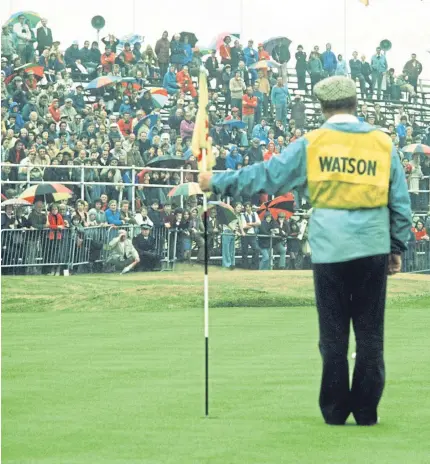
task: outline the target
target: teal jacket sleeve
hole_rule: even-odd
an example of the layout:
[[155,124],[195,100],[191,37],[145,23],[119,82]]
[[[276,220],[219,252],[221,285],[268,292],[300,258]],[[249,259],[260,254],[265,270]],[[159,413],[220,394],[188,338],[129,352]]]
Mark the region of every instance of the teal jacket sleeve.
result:
[[257,193],[264,192],[273,195],[279,195],[287,193],[293,189],[306,183],[306,147],[307,143],[306,139],[301,138],[283,150],[279,156],[273,156],[269,161],[258,163],[235,172],[225,172],[220,174],[216,174],[212,177],[211,186],[214,193],[229,196],[235,196],[239,193],[242,195],[250,196]]
[[390,225],[391,247],[391,252],[399,253],[407,249],[406,244],[409,238],[412,225],[412,216],[410,200],[404,171],[395,148],[393,148],[390,178],[390,186],[388,207],[390,212]]

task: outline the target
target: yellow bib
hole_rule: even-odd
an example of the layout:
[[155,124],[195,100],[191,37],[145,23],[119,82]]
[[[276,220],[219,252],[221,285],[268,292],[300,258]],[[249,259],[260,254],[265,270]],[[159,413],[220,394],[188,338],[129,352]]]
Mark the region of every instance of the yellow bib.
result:
[[344,209],[350,210],[381,207],[388,205],[389,184],[392,150],[392,142],[385,134],[379,131],[374,131],[367,133],[349,133],[323,128],[311,132],[305,135],[309,143],[307,147],[307,169],[308,183],[311,205],[317,208]]

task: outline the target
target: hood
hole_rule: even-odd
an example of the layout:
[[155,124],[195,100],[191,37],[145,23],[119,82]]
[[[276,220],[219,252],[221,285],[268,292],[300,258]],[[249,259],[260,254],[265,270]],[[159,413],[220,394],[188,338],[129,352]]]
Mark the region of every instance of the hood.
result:
[[9,111],[11,111],[15,108],[18,107],[18,103],[14,102],[12,102],[9,108]]

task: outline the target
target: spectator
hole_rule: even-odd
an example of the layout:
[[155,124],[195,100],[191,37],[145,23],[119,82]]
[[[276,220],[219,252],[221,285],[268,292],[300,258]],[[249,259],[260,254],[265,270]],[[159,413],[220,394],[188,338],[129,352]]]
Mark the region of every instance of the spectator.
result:
[[338,55],[337,59],[337,61],[338,59],[336,68],[335,75],[348,76],[349,72],[348,71],[348,67],[346,61],[344,61],[342,55]]
[[295,55],[296,61],[296,71],[298,83],[298,90],[303,90],[307,92],[306,78],[307,64],[307,59],[306,52],[303,51],[303,46],[299,44],[297,51]]
[[199,215],[198,208],[191,209],[191,215],[189,223],[189,228],[191,240],[195,242],[198,249],[197,262],[204,265],[205,251],[205,244],[203,236],[204,230],[204,226],[202,221]]
[[332,52],[331,48],[331,44],[327,43],[326,46],[326,51],[322,53],[321,58],[322,63],[325,76],[326,77],[332,76],[335,74],[337,67],[337,62],[335,54]]
[[424,226],[424,222],[420,220],[418,220],[415,225],[416,226],[411,229],[414,234],[417,242],[420,241],[429,241],[429,236]]
[[275,116],[276,120],[281,121],[285,123],[287,119],[287,115],[288,105],[290,98],[288,90],[288,87],[283,85],[282,78],[278,76],[277,81],[277,85],[272,88],[271,99],[272,106],[274,107],[276,114]]
[[324,70],[322,65],[321,60],[315,52],[312,52],[309,59],[308,64],[308,71],[310,75],[311,81],[311,93],[313,93],[313,89],[314,87],[322,78]]
[[244,81],[241,76],[241,73],[238,69],[235,73],[234,77],[231,80],[230,78],[229,87],[231,98],[231,105],[238,108],[241,112],[242,104],[242,100],[246,86]]
[[180,40],[180,34],[175,34],[170,44],[170,52],[171,54],[170,61],[173,66],[174,64],[177,71],[180,71],[184,62],[185,54],[184,44]]
[[258,59],[259,61],[264,60],[270,60],[270,56],[268,52],[264,49],[264,47],[263,43],[259,43],[258,46]]
[[270,212],[266,212],[259,228],[258,245],[260,249],[262,257],[260,261],[259,270],[267,270],[271,269],[272,265],[271,261],[273,258],[273,251],[272,251],[275,232],[278,224],[274,221]]
[[253,126],[254,128],[255,110],[258,103],[257,98],[253,94],[253,90],[252,86],[247,87],[247,92],[242,98],[242,120],[247,126],[247,130],[248,138],[250,138],[252,134]]
[[180,89],[182,93],[190,92],[192,98],[196,98],[197,96],[197,92],[192,81],[192,79],[188,71],[188,66],[183,66],[182,70],[177,73],[176,78],[178,84]]
[[186,114],[185,112],[185,119],[181,121],[180,126],[180,134],[183,140],[188,137],[190,138],[192,137],[195,125],[193,121],[191,119],[191,114],[187,112]]
[[233,145],[232,147],[231,145],[230,151],[227,156],[226,159],[225,163],[227,171],[228,170],[237,170],[239,166],[243,164],[243,159],[241,155],[239,154],[237,146]]
[[113,67],[115,63],[116,59],[115,53],[112,51],[110,47],[106,46],[105,51],[105,53],[101,55],[101,57],[100,62],[102,66],[103,72],[107,73],[111,73],[113,71]]
[[132,242],[134,247],[138,253],[140,262],[140,269],[144,271],[152,271],[159,266],[160,259],[157,253],[156,243],[155,238],[151,235],[152,227],[147,224],[141,224],[141,234],[133,238]]
[[161,38],[157,42],[155,46],[155,52],[157,56],[160,69],[160,74],[163,79],[168,71],[168,66],[170,58],[170,42],[168,39],[168,32],[164,31]]
[[[244,234],[242,237],[241,244],[242,264],[245,269],[258,269],[258,265],[259,251],[257,243],[257,228],[262,224],[256,212],[253,212],[251,203],[247,202],[245,205],[245,212],[241,216],[241,224]],[[251,264],[249,264],[248,257],[248,248],[251,248],[252,258]]]
[[101,39],[101,40],[107,49],[108,47],[115,55],[117,51],[117,46],[118,46],[120,42],[113,34],[109,34],[108,36]]
[[25,21],[25,16],[22,14],[18,16],[18,21],[13,27],[13,32],[16,38],[16,51],[20,59],[22,64],[27,63],[27,46],[31,41],[32,35],[31,37],[31,32],[29,27]]
[[295,94],[293,102],[290,103],[291,113],[291,119],[295,120],[297,128],[304,129],[306,125],[306,117],[305,110],[306,112],[306,107],[301,98],[301,94]]
[[117,208],[117,201],[115,200],[110,200],[109,203],[109,208],[105,210],[106,220],[109,225],[116,226],[120,226],[124,224],[124,220],[123,222],[120,217],[120,212]]
[[220,47],[219,53],[220,53],[221,58],[221,62],[224,66],[228,65],[232,66],[231,59],[231,49],[230,45],[231,41],[231,37],[230,36],[226,36],[223,43]]
[[381,89],[383,76],[388,69],[387,61],[385,55],[381,54],[381,48],[377,46],[376,50],[376,54],[372,58],[371,62],[372,78],[372,88],[375,89],[375,85],[377,85],[377,98],[380,99],[381,95]]
[[[1,40],[1,45],[2,67],[2,71],[5,72],[5,77],[8,77],[12,72],[11,67],[6,65],[11,63],[13,55],[16,53],[15,46],[12,34],[10,33],[9,26],[5,25],[2,27]],[[4,68],[2,64],[6,64]]]
[[[45,250],[45,262],[60,263],[62,259],[64,251],[63,246],[63,233],[61,230],[65,228],[65,224],[62,216],[59,212],[58,204],[53,203],[50,208],[50,212],[48,215],[48,222],[50,231],[48,235],[48,239]],[[53,266],[52,269],[48,275],[61,275],[61,266]]]
[[124,230],[119,230],[118,235],[110,241],[109,245],[111,252],[108,261],[114,266],[116,271],[121,270],[121,274],[126,274],[135,268],[140,262],[139,254],[127,236],[127,232]]
[[235,267],[235,242],[237,237],[243,237],[245,234],[242,227],[241,215],[242,211],[242,204],[239,202],[235,204],[234,209],[237,219],[228,224],[223,226],[222,243],[222,266],[228,269],[233,270]]
[[417,87],[419,75],[422,73],[422,64],[416,59],[416,55],[417,54],[413,53],[410,60],[406,63],[403,69],[403,73],[407,78],[409,84],[413,86],[415,92],[417,92]]
[[216,88],[218,88],[221,83],[221,74],[219,70],[219,65],[215,50],[213,50],[210,57],[206,60],[205,65],[206,70],[207,68],[209,80],[210,79],[216,79]]

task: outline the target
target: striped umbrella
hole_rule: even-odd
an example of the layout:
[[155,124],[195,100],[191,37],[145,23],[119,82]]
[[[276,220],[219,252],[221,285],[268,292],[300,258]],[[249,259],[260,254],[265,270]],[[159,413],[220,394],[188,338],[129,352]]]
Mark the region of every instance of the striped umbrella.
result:
[[264,218],[266,212],[270,212],[273,217],[276,221],[280,212],[284,212],[288,218],[292,216],[294,212],[294,196],[291,192],[264,203],[258,208],[257,212],[261,220]]
[[154,87],[152,88],[145,88],[143,89],[143,93],[150,92],[152,99],[153,102],[156,108],[162,108],[167,104],[168,100],[169,99],[167,90],[163,88]]
[[211,42],[207,48],[219,50],[221,46],[224,42],[225,37],[228,36],[231,38],[231,46],[234,42],[234,41],[239,39],[238,37],[231,33],[227,32],[223,32],[219,34],[211,41]]
[[23,15],[25,18],[25,23],[27,23],[30,28],[35,28],[42,18],[39,13],[38,13],[31,11],[20,11],[12,14],[6,23],[6,25],[14,24],[18,22],[18,20],[19,16]]
[[188,197],[194,195],[198,195],[203,194],[203,192],[200,187],[198,183],[192,182],[187,183],[181,184],[173,188],[168,194],[169,197],[182,196]]
[[86,89],[86,90],[97,89],[101,88],[108,85],[121,81],[123,78],[119,76],[101,76],[96,78],[87,84]]
[[273,60],[262,60],[255,63],[248,67],[251,69],[260,69],[275,68],[279,68],[281,65],[275,61]]
[[430,156],[430,146],[428,146],[424,144],[411,144],[402,148],[403,153],[418,154],[425,154],[426,156]]
[[51,203],[62,200],[70,198],[73,194],[73,192],[62,184],[52,183],[42,183],[40,184],[34,185],[28,188],[18,197],[32,203],[36,201],[43,201],[46,203]]
[[1,204],[2,207],[9,206],[27,206],[31,205],[31,203],[21,198],[13,198],[3,201]]

